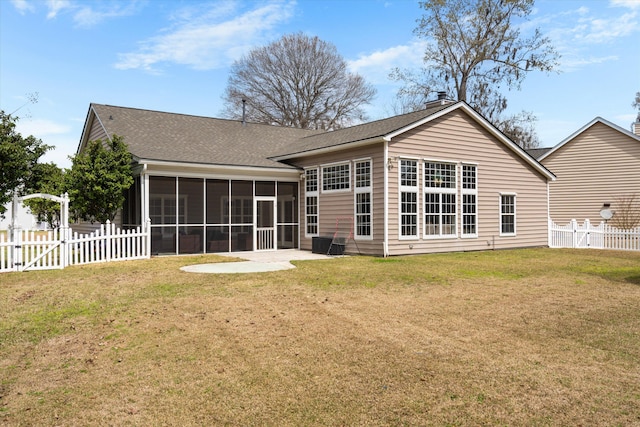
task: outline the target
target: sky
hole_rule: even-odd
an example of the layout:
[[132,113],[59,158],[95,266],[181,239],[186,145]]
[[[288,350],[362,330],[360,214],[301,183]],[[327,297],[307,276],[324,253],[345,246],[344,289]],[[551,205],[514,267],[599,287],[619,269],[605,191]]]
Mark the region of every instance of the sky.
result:
[[[335,45],[339,54],[347,61],[351,72],[360,74],[377,89],[377,97],[365,109],[372,120],[393,115],[393,101],[400,84],[388,78],[391,69],[420,70],[425,40],[413,34],[423,11],[415,0],[212,0],[0,0],[0,109],[19,118],[16,130],[25,137],[31,135],[55,147],[41,159],[68,168],[79,143],[90,102],[210,117],[221,117],[224,92],[232,63],[254,48],[263,46],[287,34],[302,32]],[[508,113],[530,111],[537,117],[536,130],[542,147],[553,147],[598,116],[628,130],[638,113],[631,105],[640,86],[640,0],[538,0],[528,20],[516,23],[524,36],[538,27],[561,55],[558,73],[529,72],[519,91],[505,92],[509,103]]]

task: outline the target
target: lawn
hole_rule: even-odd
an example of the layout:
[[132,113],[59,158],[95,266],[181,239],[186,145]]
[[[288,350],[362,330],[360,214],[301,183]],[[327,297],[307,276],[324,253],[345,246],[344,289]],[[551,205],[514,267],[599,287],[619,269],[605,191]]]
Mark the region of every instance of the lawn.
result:
[[175,257],[74,267],[59,271],[0,274],[0,424],[10,426],[130,426],[337,426],[350,425],[468,426],[488,425],[569,426],[640,426],[640,253],[608,251],[533,249],[386,258],[352,257],[296,262],[297,270],[239,275],[206,275],[180,272],[180,265],[229,260],[214,256]]

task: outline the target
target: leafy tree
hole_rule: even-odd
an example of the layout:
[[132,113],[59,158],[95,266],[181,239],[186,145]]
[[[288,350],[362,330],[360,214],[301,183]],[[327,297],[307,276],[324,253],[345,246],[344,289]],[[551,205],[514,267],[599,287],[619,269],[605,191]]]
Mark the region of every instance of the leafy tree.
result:
[[424,54],[425,67],[418,72],[396,69],[391,73],[391,78],[405,83],[398,95],[409,99],[414,108],[421,108],[431,94],[444,90],[451,97],[466,102],[522,145],[533,144],[536,140],[532,127],[524,124],[533,114],[524,112],[511,118],[501,118],[501,114],[507,107],[507,100],[500,91],[503,85],[508,89],[519,89],[526,75],[533,70],[549,72],[556,69],[559,55],[537,28],[531,37],[524,37],[515,23],[516,19],[525,19],[531,14],[534,0],[425,0],[419,3],[425,12],[414,31],[416,35],[429,41]]
[[307,129],[336,129],[366,119],[362,106],[371,102],[376,90],[359,75],[348,72],[346,61],[338,54],[335,46],[317,38],[298,33],[285,36],[265,46],[254,49],[233,64],[224,97],[225,107],[224,116],[235,119],[243,118],[243,107],[241,100],[247,100],[246,120],[255,122]]
[[6,210],[5,205],[12,200],[13,196],[16,191],[21,194],[36,185],[36,176],[34,172],[40,158],[46,151],[52,148],[33,136],[24,137],[15,130],[17,118],[0,110],[0,217],[4,217]]
[[[34,169],[33,173],[35,180],[35,184],[29,191],[33,193],[44,193],[59,196],[65,192],[64,183],[64,171],[53,163],[46,163],[42,164],[37,164]],[[42,198],[35,198],[24,201],[24,204],[30,208],[32,214],[36,216],[38,220],[48,223],[51,228],[55,228],[59,226],[60,216],[60,203]]]
[[105,142],[101,140],[90,141],[84,150],[72,157],[72,168],[66,173],[65,180],[67,189],[75,217],[87,221],[104,223],[108,220],[113,221],[118,211],[123,205],[125,197],[125,192],[133,183],[131,163],[132,159],[127,147],[122,137],[114,135],[112,139]]

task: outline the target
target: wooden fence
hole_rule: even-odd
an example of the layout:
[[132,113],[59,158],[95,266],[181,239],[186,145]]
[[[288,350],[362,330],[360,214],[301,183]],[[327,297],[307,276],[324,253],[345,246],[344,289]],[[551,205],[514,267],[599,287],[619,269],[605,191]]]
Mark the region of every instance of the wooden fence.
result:
[[602,222],[598,225],[591,224],[588,219],[580,226],[574,218],[569,224],[562,226],[556,224],[550,220],[549,223],[549,246],[553,248],[587,248],[640,251],[640,227],[626,230],[619,229]]
[[150,222],[133,229],[121,229],[109,222],[101,225],[96,231],[86,234],[80,234],[67,227],[46,232],[16,229],[6,234],[0,234],[0,272],[54,269],[60,269],[73,265],[124,260],[130,260],[150,258],[151,251]]

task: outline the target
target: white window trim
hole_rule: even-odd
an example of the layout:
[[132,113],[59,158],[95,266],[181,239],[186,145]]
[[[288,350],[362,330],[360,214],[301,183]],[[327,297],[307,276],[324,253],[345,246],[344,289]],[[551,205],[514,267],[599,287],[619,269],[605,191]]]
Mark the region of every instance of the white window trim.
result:
[[[499,235],[506,237],[515,237],[517,234],[517,193],[513,192],[500,192],[499,195],[498,206],[499,204]],[[513,214],[514,222],[514,231],[511,233],[503,233],[502,228],[502,219],[503,215],[502,210],[502,196],[513,196],[513,204],[514,210]]]
[[[459,163],[454,161],[448,160],[423,159],[422,171],[423,179],[423,203],[426,203],[427,198],[427,194],[452,194],[458,198],[458,189],[462,184],[460,174],[458,168]],[[427,179],[426,174],[425,167],[427,163],[437,163],[453,165],[455,173],[455,180],[453,188],[432,188],[426,186]],[[443,223],[441,222],[443,214],[441,210],[439,214],[440,218],[440,227],[441,233],[437,235],[426,234],[427,227],[426,222],[426,209],[422,208],[423,238],[427,240],[458,238],[458,223],[460,219],[459,208],[459,203],[456,201],[455,205],[456,209],[454,221],[455,227],[455,232],[450,234],[442,234]],[[442,205],[442,200],[440,200],[440,208]]]
[[[320,202],[319,192],[321,183],[320,180],[320,172],[318,166],[306,168],[305,167],[304,172],[305,181],[303,185],[304,185],[304,229],[305,237],[315,237],[319,236],[320,230],[320,212],[319,208]],[[316,205],[317,231],[316,233],[308,233],[308,225],[307,202],[307,197],[316,197]],[[307,171],[314,170],[316,171],[316,181],[317,179],[316,191],[311,191],[307,192]]]
[[[460,206],[460,232],[461,238],[478,238],[479,219],[478,210],[478,189],[479,185],[478,180],[478,163],[463,162],[460,166],[460,185],[461,189]],[[465,215],[463,207],[464,201],[464,195],[475,195],[475,233],[464,233],[464,216]],[[475,189],[465,189],[463,179],[464,181],[463,171],[464,173],[464,166],[471,166],[475,167]]]
[[[357,159],[353,161],[354,179],[354,238],[358,240],[373,240],[373,162],[371,158],[364,158],[362,159]],[[370,202],[370,235],[358,235],[357,210],[357,199],[358,195],[364,193],[368,193]],[[357,163],[361,163],[364,162],[369,162],[369,186],[363,187],[357,187]]]
[[[319,179],[319,185],[318,187],[321,192],[326,194],[335,193],[339,193],[350,192],[352,186],[351,161],[342,161],[338,162],[325,164],[320,165],[320,170],[318,175]],[[345,165],[348,167],[348,177],[347,181],[348,187],[339,189],[324,189],[325,172],[325,168],[338,166],[342,166]]]
[[[397,161],[398,197],[398,240],[419,240],[420,236],[420,220],[421,204],[419,187],[420,189],[420,172],[421,164],[420,159],[408,157],[399,157]],[[416,193],[416,235],[402,235],[402,193]],[[416,186],[405,186],[401,185],[401,163],[403,160],[408,161],[416,161]]]

